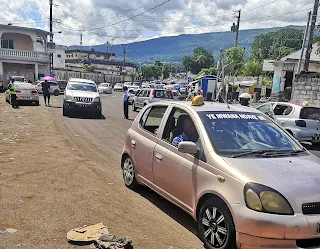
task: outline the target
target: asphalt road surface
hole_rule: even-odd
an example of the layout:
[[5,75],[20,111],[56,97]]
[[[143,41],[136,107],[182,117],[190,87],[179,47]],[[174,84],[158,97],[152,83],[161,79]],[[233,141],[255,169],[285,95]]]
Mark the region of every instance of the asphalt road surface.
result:
[[[132,120],[123,120],[122,93],[115,93],[102,96],[103,110],[103,116],[100,120],[85,116],[68,118],[62,116],[62,96],[52,98],[52,107],[45,107],[41,98],[41,106],[24,106],[14,111],[8,104],[4,103],[4,96],[0,94],[0,242],[0,248],[78,248],[66,242],[66,233],[73,228],[103,222],[109,229],[110,233],[122,236],[130,236],[133,240],[134,248],[143,249],[157,248],[162,249],[199,249],[204,247],[196,235],[197,226],[192,218],[179,209],[150,190],[143,188],[137,192],[130,191],[124,186],[121,173],[120,162],[124,138]],[[306,145],[315,155],[320,156],[320,152],[316,149]],[[17,231],[13,233],[5,233],[6,228],[12,228]],[[130,109],[129,116],[133,119],[137,114]]]

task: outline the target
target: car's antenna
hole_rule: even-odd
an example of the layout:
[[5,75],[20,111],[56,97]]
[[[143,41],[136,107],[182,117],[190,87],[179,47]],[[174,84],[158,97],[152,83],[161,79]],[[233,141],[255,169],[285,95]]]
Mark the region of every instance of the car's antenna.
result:
[[218,96],[218,100],[220,97],[226,105],[227,104],[228,109],[230,109],[230,105],[229,105],[228,101],[225,100],[221,95],[220,93]]

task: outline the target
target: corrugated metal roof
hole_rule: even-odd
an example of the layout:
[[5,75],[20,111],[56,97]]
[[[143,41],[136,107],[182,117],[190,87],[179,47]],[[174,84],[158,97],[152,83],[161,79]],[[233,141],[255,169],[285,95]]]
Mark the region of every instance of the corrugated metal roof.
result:
[[[301,49],[289,54],[289,55],[282,58],[281,61],[294,60],[299,60],[301,55]],[[312,53],[311,51],[310,61],[319,62],[320,62],[320,56],[316,54],[317,51],[319,47],[316,42],[315,44],[314,42],[313,46]],[[306,50],[305,48],[304,55]]]

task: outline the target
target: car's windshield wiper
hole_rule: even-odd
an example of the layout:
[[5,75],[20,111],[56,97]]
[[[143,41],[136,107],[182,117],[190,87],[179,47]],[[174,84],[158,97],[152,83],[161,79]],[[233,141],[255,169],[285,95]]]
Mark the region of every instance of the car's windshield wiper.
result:
[[250,151],[237,154],[232,155],[231,157],[234,158],[241,157],[249,155],[269,156],[278,155],[276,156],[283,155],[296,155],[300,153],[306,153],[306,151],[304,150],[294,150],[290,151],[280,150],[256,150],[254,151]]

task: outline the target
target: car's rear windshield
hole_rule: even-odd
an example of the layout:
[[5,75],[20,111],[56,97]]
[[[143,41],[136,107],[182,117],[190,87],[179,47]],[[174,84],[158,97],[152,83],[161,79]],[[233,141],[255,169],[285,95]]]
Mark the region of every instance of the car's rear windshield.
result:
[[155,91],[154,93],[154,97],[157,98],[172,99],[173,99],[173,95],[171,91],[159,90],[153,90]]
[[14,76],[13,79],[18,82],[25,82],[25,78],[24,77]]
[[273,122],[267,118],[262,114],[254,113],[232,112],[199,112],[199,115],[205,127],[207,133],[215,150],[217,153],[225,156],[260,150],[265,150],[288,151],[299,150],[303,149],[298,144]]
[[68,90],[85,91],[90,92],[97,92],[97,89],[95,84],[86,83],[76,82],[69,82],[68,86],[67,87]]
[[109,87],[109,83],[103,83],[98,86],[106,87]]
[[320,118],[320,108],[314,107],[305,107],[301,109],[300,114],[300,119],[306,119],[319,120]]

